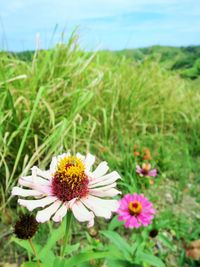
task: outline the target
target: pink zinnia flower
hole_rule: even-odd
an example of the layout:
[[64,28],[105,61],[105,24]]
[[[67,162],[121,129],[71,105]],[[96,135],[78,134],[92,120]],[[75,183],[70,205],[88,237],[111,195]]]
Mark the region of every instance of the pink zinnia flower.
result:
[[116,180],[120,178],[120,176],[116,171],[106,174],[109,168],[106,161],[100,163],[93,172],[92,167],[95,161],[95,157],[89,153],[85,156],[78,153],[74,156],[71,156],[69,152],[52,158],[49,170],[44,171],[35,166],[32,169],[32,174],[29,176],[21,177],[19,180],[19,184],[24,187],[30,189],[26,189],[19,187],[14,187],[12,191],[12,195],[17,195],[23,197],[34,197],[36,200],[26,199],[18,199],[18,203],[31,211],[37,208],[45,208],[37,212],[36,219],[37,221],[42,223],[48,221],[52,217],[53,222],[60,222],[70,208],[71,209],[76,219],[81,222],[88,221],[88,226],[92,226],[94,223],[94,216],[99,216],[108,219],[111,217],[112,213],[118,209],[119,205],[117,200],[102,199],[105,197],[113,197],[121,192],[114,188],[116,187]]
[[151,164],[147,163],[143,163],[142,165],[142,169],[139,165],[136,165],[136,172],[140,174],[140,176],[146,176],[155,177],[157,174],[157,170],[155,169],[151,169]]
[[154,219],[155,210],[153,207],[152,203],[148,201],[149,200],[142,195],[144,194],[138,194],[134,193],[133,195],[129,194],[125,195],[120,201],[120,206],[117,212],[119,216],[118,215],[118,220],[121,221],[125,221],[125,227],[128,228],[138,228],[142,226],[147,226],[151,224],[153,217]]

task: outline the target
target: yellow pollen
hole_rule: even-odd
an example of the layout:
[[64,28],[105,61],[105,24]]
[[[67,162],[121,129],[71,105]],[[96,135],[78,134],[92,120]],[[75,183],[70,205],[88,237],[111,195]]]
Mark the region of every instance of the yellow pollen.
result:
[[74,186],[74,182],[80,181],[84,178],[85,178],[84,172],[85,170],[85,166],[81,159],[78,158],[74,156],[68,156],[63,158],[58,162],[57,169],[56,173],[59,173],[62,181],[65,181],[72,185],[72,189]]
[[142,210],[142,206],[140,202],[138,201],[131,201],[129,204],[129,205],[128,209],[129,207],[129,212],[133,215],[138,215],[140,214]]

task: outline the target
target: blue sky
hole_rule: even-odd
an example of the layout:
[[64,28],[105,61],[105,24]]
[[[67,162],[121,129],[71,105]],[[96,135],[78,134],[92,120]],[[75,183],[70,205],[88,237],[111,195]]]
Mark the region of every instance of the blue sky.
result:
[[[78,32],[80,37],[80,45],[86,50],[105,49],[116,50],[128,48],[144,47],[152,45],[170,45],[174,46],[195,45],[200,44],[200,0],[0,0],[0,49],[18,51],[31,49],[35,49],[35,42],[36,36],[39,36],[41,48],[48,48],[60,41],[61,34],[64,30],[67,39],[74,27],[79,26]],[[57,24],[56,33],[53,33]]]

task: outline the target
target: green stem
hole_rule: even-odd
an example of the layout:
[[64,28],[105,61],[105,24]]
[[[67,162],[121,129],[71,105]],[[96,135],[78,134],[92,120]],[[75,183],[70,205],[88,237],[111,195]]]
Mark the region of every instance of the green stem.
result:
[[33,253],[34,254],[36,259],[37,259],[37,266],[40,267],[40,263],[39,262],[37,253],[34,245],[32,241],[32,239],[28,239],[29,242],[32,249]]
[[63,242],[63,246],[61,254],[62,259],[64,257],[64,253],[65,251],[66,245],[69,239],[70,230],[72,218],[72,212],[70,211],[68,211],[66,218],[66,225],[65,234]]

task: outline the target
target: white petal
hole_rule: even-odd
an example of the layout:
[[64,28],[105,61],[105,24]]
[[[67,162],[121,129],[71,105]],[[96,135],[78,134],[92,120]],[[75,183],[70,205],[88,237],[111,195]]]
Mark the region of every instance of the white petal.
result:
[[42,193],[43,194],[47,195],[48,196],[52,195],[52,188],[53,187],[44,185],[36,184],[34,182],[33,186],[33,190],[34,189]]
[[77,198],[74,198],[67,203],[69,208],[71,209],[74,203],[76,202]]
[[86,172],[90,171],[91,168],[95,161],[95,156],[91,155],[93,154],[88,153],[86,156],[84,163],[85,163],[86,168]]
[[30,211],[34,210],[36,208],[40,207],[44,207],[56,201],[57,199],[57,197],[49,196],[38,200],[30,200],[18,199],[18,202],[20,205],[25,207]]
[[36,190],[29,190],[18,187],[13,187],[12,191],[12,195],[16,195],[24,197],[31,196],[42,196],[42,193]]
[[121,192],[114,188],[110,188],[112,189],[106,190],[94,189],[90,189],[89,193],[94,196],[103,197],[113,197],[119,194],[121,194]]
[[111,216],[112,215],[111,210],[107,209],[100,205],[98,204],[100,203],[96,203],[96,201],[91,200],[90,197],[85,198],[81,199],[82,203],[89,209],[93,211],[96,216],[103,217],[107,219],[109,219]]
[[50,172],[52,176],[56,171],[57,169],[57,165],[59,164],[59,161],[65,157],[71,156],[70,155],[70,151],[66,152],[68,153],[64,153],[60,155],[52,157],[52,160],[50,166]]
[[110,184],[114,182],[118,179],[121,178],[119,174],[115,171],[112,172],[106,175],[96,179],[90,181],[89,184],[89,188],[93,188],[98,186],[102,186]]
[[113,183],[105,186],[100,187],[96,185],[96,189],[95,186],[93,189],[92,187],[92,191],[94,189],[97,190],[95,189],[100,190],[101,190],[105,191],[112,188],[116,187],[117,183],[116,185],[116,182]]
[[117,200],[103,199],[90,195],[85,198],[82,198],[81,201],[85,201],[86,200],[91,206],[91,202],[94,208],[99,207],[101,207],[105,209],[106,210],[112,211],[113,212],[117,211],[117,210],[119,207],[119,202]]
[[[38,182],[37,180],[37,182],[33,180],[32,182],[27,181],[26,179],[22,178],[19,179],[18,183],[23,186],[36,190],[40,192],[40,194],[52,195],[51,182],[43,179],[39,177],[37,178],[39,178],[43,180],[43,181]],[[42,182],[45,181],[47,182]]]
[[70,151],[66,152],[68,153],[64,153],[62,154],[57,156],[57,160],[58,162],[62,159],[66,157],[70,156]]
[[33,166],[31,170],[32,170],[32,176],[34,177],[39,176],[48,180],[51,180],[52,179],[52,175],[51,175],[49,170],[45,171],[41,170],[36,166]]
[[86,208],[80,201],[76,201],[73,205],[72,207],[72,211],[76,219],[81,222],[89,221],[89,224],[90,226],[94,224],[94,214],[86,209]]
[[85,156],[79,153],[78,154],[77,152],[76,157],[80,159],[84,162],[85,158]]
[[65,215],[66,215],[68,207],[67,206],[65,202],[56,212],[52,219],[52,220],[56,222],[60,222]]
[[57,165],[58,164],[57,157],[53,156],[55,157],[52,157],[52,160],[50,166],[50,172],[52,176],[56,171]]
[[20,177],[19,181],[18,181],[20,185],[27,186],[27,187],[31,187],[33,183],[41,184],[46,185],[50,185],[51,183],[51,182],[38,176],[26,176],[24,177]]
[[107,172],[109,168],[106,161],[105,161],[103,162],[102,162],[99,164],[94,172],[91,173],[92,177],[97,178],[101,177],[102,176],[107,173]]
[[33,188],[33,183],[31,182],[29,182],[21,178],[18,180],[19,185],[24,186],[29,188]]
[[51,216],[57,211],[62,202],[59,200],[56,201],[48,207],[42,210],[37,212],[36,219],[38,222],[43,223],[50,220]]

